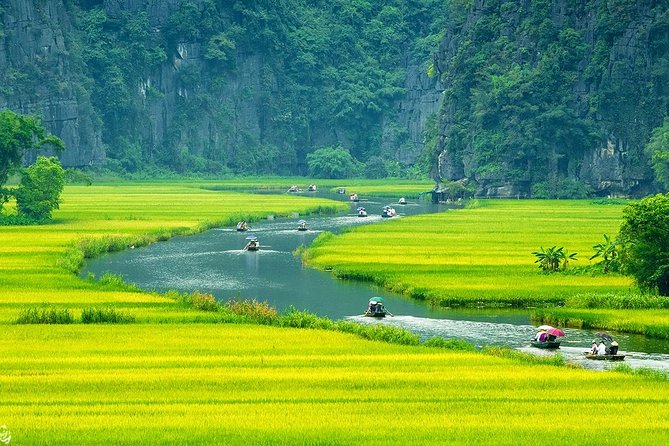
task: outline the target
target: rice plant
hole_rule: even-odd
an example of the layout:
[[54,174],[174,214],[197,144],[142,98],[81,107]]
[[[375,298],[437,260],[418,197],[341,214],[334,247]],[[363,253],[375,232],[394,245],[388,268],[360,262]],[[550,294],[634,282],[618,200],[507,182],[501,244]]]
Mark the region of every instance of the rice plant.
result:
[[29,307],[22,310],[16,320],[16,324],[70,324],[74,322],[74,320],[68,308],[60,309],[53,307]]
[[135,317],[131,315],[111,307],[103,308],[98,308],[93,307],[89,308],[84,308],[81,313],[81,322],[84,324],[98,324],[103,323],[122,324],[135,322]]

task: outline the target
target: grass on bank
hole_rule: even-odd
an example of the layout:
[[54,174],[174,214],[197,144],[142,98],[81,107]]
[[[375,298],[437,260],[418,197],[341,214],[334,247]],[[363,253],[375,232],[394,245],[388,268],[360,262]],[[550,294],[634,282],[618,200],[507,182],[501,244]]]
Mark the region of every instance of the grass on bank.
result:
[[[297,444],[613,444],[664,444],[669,423],[669,383],[657,379],[530,364],[480,353],[372,342],[342,333],[245,325],[161,324],[126,325],[14,326],[0,341],[3,370],[0,381],[3,397],[0,419],[10,430],[15,444]],[[596,417],[598,429],[592,429]]]

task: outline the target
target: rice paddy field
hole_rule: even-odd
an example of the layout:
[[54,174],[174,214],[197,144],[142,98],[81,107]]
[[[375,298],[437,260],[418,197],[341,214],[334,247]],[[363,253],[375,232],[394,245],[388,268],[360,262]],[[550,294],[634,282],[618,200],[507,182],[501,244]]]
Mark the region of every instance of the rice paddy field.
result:
[[0,421],[10,429],[14,444],[321,444],[325,445],[372,444],[577,444],[582,445],[665,444],[669,430],[669,384],[657,378],[635,376],[616,372],[602,373],[544,365],[533,365],[474,352],[456,352],[418,346],[409,347],[361,340],[350,335],[302,329],[287,329],[242,325],[188,324],[141,324],[118,326],[12,326],[0,339],[2,359]]
[[[324,237],[314,243],[305,258],[310,266],[333,271],[337,276],[370,279],[390,289],[442,305],[510,305],[527,306],[549,303],[562,303],[569,296],[581,293],[626,292],[634,285],[629,278],[619,275],[595,275],[585,272],[578,273],[576,267],[590,265],[588,258],[595,254],[592,246],[602,241],[604,234],[616,237],[621,221],[623,206],[598,204],[590,201],[546,200],[492,200],[479,202],[477,207],[397,219],[377,225],[367,225],[335,237]],[[571,253],[577,253],[577,261],[572,261],[568,269],[575,273],[545,274],[538,269],[533,251],[562,245]]]
[[80,266],[82,249],[90,251],[87,255],[95,255],[107,250],[125,249],[178,235],[185,235],[215,226],[234,226],[238,220],[244,218],[250,221],[270,215],[280,216],[319,211],[332,211],[346,205],[330,201],[296,196],[258,195],[211,191],[185,184],[122,184],[94,186],[66,186],[60,210],[55,212],[53,224],[37,226],[0,226],[0,322],[11,323],[26,304],[34,305],[45,304],[77,310],[86,305],[108,305],[131,310],[140,320],[155,321],[187,320],[202,317],[187,310],[176,312],[174,300],[148,293],[132,291],[116,286],[102,286],[97,283],[83,280],[73,273]]
[[[53,225],[0,228],[0,433],[14,445],[121,444],[323,444],[568,444],[590,445],[665,444],[669,438],[669,383],[664,375],[615,372],[601,373],[484,353],[372,341],[340,332],[225,323],[215,314],[180,305],[172,297],[133,290],[115,281],[99,282],[82,279],[75,274],[84,254],[92,256],[108,250],[122,249],[175,236],[182,236],[218,225],[233,225],[237,219],[331,210],[339,204],[311,197],[255,195],[201,189],[201,183],[151,183],[67,187]],[[485,207],[433,216],[437,220],[403,219],[366,227],[380,239],[397,233],[399,226],[421,220],[435,237],[459,242],[459,252],[446,245],[433,251],[443,260],[433,263],[433,256],[418,262],[418,249],[403,252],[405,262],[425,277],[428,266],[471,265],[483,255],[465,252],[467,232],[476,235],[461,218],[470,211],[480,227],[498,224],[499,234],[478,235],[479,240],[502,240],[504,231],[519,234],[514,224],[505,224],[498,212],[510,216],[519,211],[512,206],[526,205],[523,216],[535,215],[532,202],[494,203]],[[579,231],[552,212],[550,204],[537,203],[547,223],[557,219],[545,238],[532,235],[521,245],[536,250],[538,244],[563,243],[576,252],[597,242],[612,227],[619,209],[604,207],[592,217],[591,210],[573,202],[573,211],[589,224],[602,223],[594,238],[567,238]],[[110,306],[135,316],[134,324],[15,324],[21,310],[43,304],[77,313],[90,305]],[[313,259],[327,266],[327,255],[343,255],[334,248],[360,232],[356,230],[322,243]],[[612,290],[631,286],[621,277],[605,283],[586,283],[587,287]],[[523,288],[492,276],[486,279],[491,290],[503,282],[510,290]],[[385,264],[401,269],[400,254],[394,247]],[[520,256],[506,265],[509,271],[522,271]],[[388,238],[410,248],[415,237]],[[520,274],[534,290],[543,288],[532,281],[530,272]],[[375,244],[367,244],[371,267],[379,268],[372,255]],[[437,222],[446,224],[442,232],[430,230]],[[492,262],[482,262],[483,269],[492,267]],[[506,248],[520,246],[507,241]],[[529,254],[525,260],[535,269]]]

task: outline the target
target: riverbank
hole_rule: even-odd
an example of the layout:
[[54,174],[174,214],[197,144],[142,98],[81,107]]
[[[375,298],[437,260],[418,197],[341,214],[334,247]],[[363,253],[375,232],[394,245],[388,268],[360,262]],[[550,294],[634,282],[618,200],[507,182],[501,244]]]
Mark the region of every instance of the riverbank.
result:
[[[256,196],[207,191],[185,184],[121,184],[111,186],[67,187],[52,225],[36,227],[0,227],[0,331],[0,355],[3,359],[0,387],[3,395],[0,420],[17,444],[287,444],[383,444],[562,443],[570,442],[599,443],[602,435],[592,429],[592,415],[605,405],[608,416],[599,422],[599,428],[621,432],[607,441],[611,444],[660,444],[668,427],[669,409],[663,403],[669,396],[669,383],[657,376],[645,377],[616,372],[603,374],[542,364],[535,364],[487,354],[365,340],[351,334],[317,329],[297,329],[226,323],[225,312],[211,311],[209,300],[141,292],[112,279],[100,282],[83,280],[71,272],[72,262],[63,260],[79,239],[102,240],[98,246],[130,249],[129,242],[144,240],[147,234],[161,238],[205,228],[216,222],[234,222],[244,211],[257,216],[300,212],[331,206],[331,202],[291,196]],[[136,318],[132,324],[15,325],[14,320],[23,309],[42,305],[71,310],[77,319],[82,308],[109,307]],[[561,417],[558,429],[545,424],[546,414],[568,412],[570,417]],[[382,422],[383,431],[368,428]]]
[[[440,213],[397,219],[386,224],[360,227],[337,236],[326,235],[316,240],[303,257],[309,266],[332,271],[339,277],[371,280],[382,286],[440,306],[516,306],[559,305],[575,294],[625,292],[632,286],[632,280],[620,275],[593,275],[589,273],[572,274],[576,267],[591,264],[587,259],[593,254],[592,246],[604,238],[602,234],[616,234],[621,218],[623,205],[600,205],[585,201],[492,200],[477,202],[477,207]],[[572,261],[567,273],[545,274],[538,269],[532,252],[553,245],[561,246],[578,255],[578,261]]]

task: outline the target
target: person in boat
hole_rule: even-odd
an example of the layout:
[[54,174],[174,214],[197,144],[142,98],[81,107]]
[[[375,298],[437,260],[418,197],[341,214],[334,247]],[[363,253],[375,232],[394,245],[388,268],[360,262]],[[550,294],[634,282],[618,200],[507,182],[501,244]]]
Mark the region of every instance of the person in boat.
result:
[[593,341],[591,347],[590,353],[594,355],[596,355],[598,350],[596,341]]
[[536,336],[536,340],[539,342],[546,342],[547,338],[547,333],[544,331],[539,331]]
[[615,340],[611,342],[609,351],[611,355],[615,355],[618,353],[618,349],[619,345],[618,344]]
[[558,338],[554,335],[549,333],[548,334],[547,338],[548,342],[553,342]]
[[372,301],[369,302],[369,305],[368,310],[370,314],[374,314],[377,310],[377,306],[378,304],[377,302],[372,300]]
[[597,347],[597,355],[606,355],[607,353],[607,349],[605,344],[603,340],[600,340],[600,342]]

